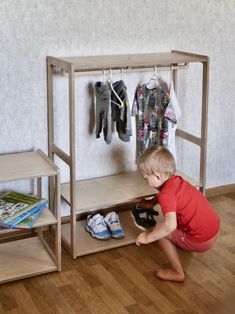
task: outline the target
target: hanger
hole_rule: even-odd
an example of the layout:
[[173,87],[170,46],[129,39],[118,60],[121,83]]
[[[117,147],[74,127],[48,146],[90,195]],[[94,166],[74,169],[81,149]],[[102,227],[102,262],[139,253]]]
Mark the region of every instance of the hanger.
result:
[[123,80],[123,68],[119,69],[121,70],[121,80]]
[[105,80],[105,70],[103,69],[102,73],[103,71],[103,76],[102,81],[104,84]]
[[173,70],[173,65],[171,65],[170,70],[170,81],[173,82],[173,72],[174,68]]
[[108,82],[112,91],[115,95],[117,98],[119,102],[120,103],[117,103],[113,101],[112,102],[118,106],[120,108],[122,108],[124,105],[123,101],[121,99],[114,89],[113,86],[111,78],[112,72],[111,73],[111,69],[110,67],[109,73],[109,77],[107,82]]
[[173,88],[174,90],[174,74],[173,76],[174,67],[175,66],[171,65],[170,70],[170,79],[169,90],[172,86]]
[[158,85],[157,74],[157,69],[155,65],[154,66],[154,74],[153,75],[147,83],[145,84],[146,86],[150,84],[152,80],[153,82],[154,80],[155,85],[156,83],[156,88],[159,84]]

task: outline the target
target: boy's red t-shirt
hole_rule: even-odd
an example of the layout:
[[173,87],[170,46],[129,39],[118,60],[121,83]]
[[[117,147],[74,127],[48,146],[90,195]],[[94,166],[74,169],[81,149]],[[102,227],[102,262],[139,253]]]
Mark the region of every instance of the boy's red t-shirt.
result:
[[214,237],[218,233],[220,225],[220,220],[217,214],[203,194],[180,176],[173,176],[167,180],[160,189],[158,197],[158,202],[162,209],[163,215],[170,212],[176,212],[177,220],[177,228],[186,233],[195,241],[200,242],[206,241]]

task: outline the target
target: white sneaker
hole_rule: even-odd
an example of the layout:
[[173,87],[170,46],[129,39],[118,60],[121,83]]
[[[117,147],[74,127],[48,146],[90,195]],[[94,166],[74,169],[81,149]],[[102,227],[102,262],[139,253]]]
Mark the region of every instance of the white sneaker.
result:
[[104,219],[110,231],[113,238],[121,238],[125,236],[125,233],[120,224],[119,217],[117,213],[115,212],[109,212],[105,217]]
[[111,234],[109,230],[108,230],[103,216],[99,214],[97,214],[93,216],[88,214],[86,223],[85,228],[90,234],[91,232],[92,237],[103,240],[109,239],[111,236]]

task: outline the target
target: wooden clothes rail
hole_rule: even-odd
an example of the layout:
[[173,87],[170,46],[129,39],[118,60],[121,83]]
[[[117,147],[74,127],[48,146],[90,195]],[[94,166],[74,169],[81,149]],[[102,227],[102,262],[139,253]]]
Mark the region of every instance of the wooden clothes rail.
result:
[[[156,192],[142,184],[142,179],[136,172],[86,180],[76,182],[75,175],[75,153],[76,149],[75,140],[75,72],[79,75],[89,75],[111,69],[114,73],[122,69],[126,72],[151,71],[154,67],[164,69],[173,69],[173,74],[175,89],[177,89],[177,71],[186,67],[191,63],[202,63],[202,87],[201,136],[198,137],[179,129],[176,130],[176,135],[200,147],[200,165],[199,184],[190,178],[186,177],[191,183],[198,187],[203,193],[205,192],[206,170],[207,124],[208,106],[209,57],[202,55],[174,50],[169,53],[161,53],[121,55],[78,57],[67,57],[59,58],[47,56],[47,80],[48,102],[48,152],[49,156],[53,161],[56,154],[61,159],[69,166],[70,172],[70,179],[69,183],[61,185],[61,191],[62,197],[67,201],[70,206],[70,223],[62,226],[62,241],[64,245],[74,258],[83,255],[127,244],[134,243],[137,232],[134,227],[130,227],[131,223],[127,222],[128,218],[125,212],[121,218],[122,226],[129,228],[125,238],[119,241],[115,240],[101,241],[93,239],[84,230],[84,225],[85,221],[77,221],[77,215],[86,213],[91,208],[96,209],[107,208],[119,204],[127,204],[136,200],[140,197],[152,195]],[[54,139],[53,75],[58,69],[64,73],[68,73],[69,93],[69,152],[68,154],[56,145]],[[120,193],[115,194],[115,187],[121,187],[125,181],[128,188]],[[51,180],[50,185],[50,194],[53,195],[53,183]],[[89,192],[96,188],[96,195],[92,196]],[[110,188],[113,188],[112,193],[108,193]],[[139,190],[136,185],[144,187]],[[114,195],[112,200],[108,194]]]

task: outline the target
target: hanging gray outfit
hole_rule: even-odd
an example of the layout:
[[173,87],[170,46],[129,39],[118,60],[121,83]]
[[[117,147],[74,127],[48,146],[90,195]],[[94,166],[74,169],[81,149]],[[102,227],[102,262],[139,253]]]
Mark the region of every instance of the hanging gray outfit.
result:
[[111,92],[111,96],[112,110],[113,120],[116,121],[116,129],[118,133],[119,138],[123,141],[125,142],[129,142],[130,140],[130,136],[132,136],[131,115],[130,111],[130,107],[127,95],[127,89],[123,80],[121,80],[114,83],[113,82],[113,87],[115,91],[123,102],[124,106],[120,108],[120,103],[113,91]]
[[110,87],[108,83],[98,82],[95,84],[96,102],[96,138],[100,138],[100,134],[103,128],[104,141],[105,140],[107,144],[110,144],[112,140],[112,130],[111,109],[111,91]]

